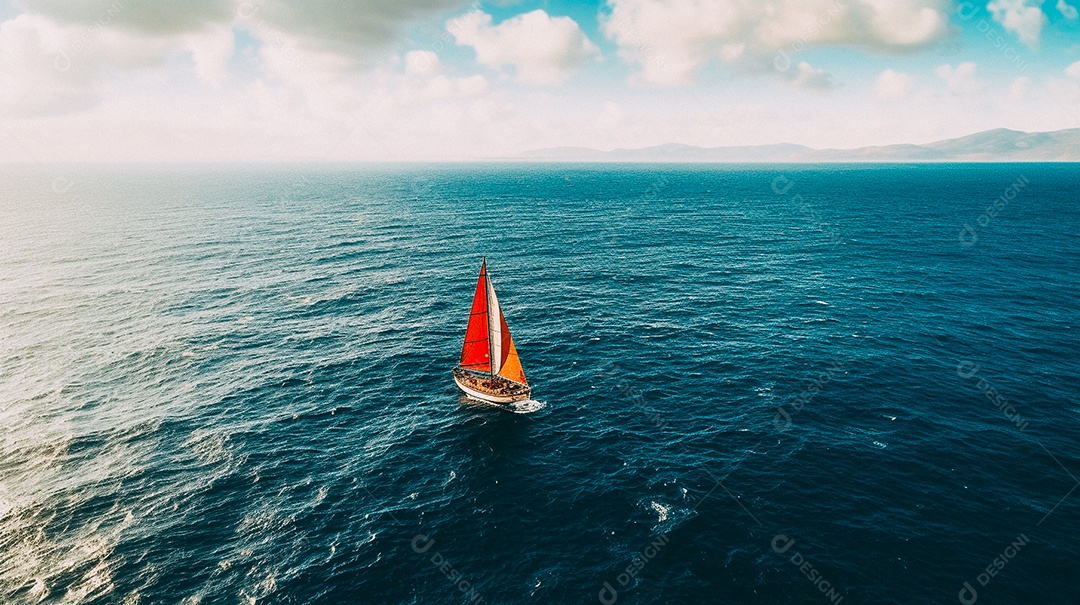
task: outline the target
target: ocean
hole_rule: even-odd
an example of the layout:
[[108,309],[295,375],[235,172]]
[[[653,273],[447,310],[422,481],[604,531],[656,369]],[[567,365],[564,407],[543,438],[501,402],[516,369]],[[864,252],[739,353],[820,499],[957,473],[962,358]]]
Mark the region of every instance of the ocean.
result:
[[[625,603],[1077,603],[1080,550],[1080,365],[1080,172],[1068,164],[798,165],[618,165],[496,163],[317,166],[5,166],[0,174],[0,603],[370,603],[374,604]],[[484,255],[534,394],[525,414],[467,402],[452,383],[480,262]]]

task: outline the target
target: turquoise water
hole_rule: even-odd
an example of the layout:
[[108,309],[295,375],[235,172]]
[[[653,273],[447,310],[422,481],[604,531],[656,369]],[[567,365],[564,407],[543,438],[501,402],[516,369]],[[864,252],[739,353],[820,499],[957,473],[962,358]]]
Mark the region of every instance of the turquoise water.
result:
[[[12,603],[611,603],[795,603],[1070,602],[1080,523],[1077,327],[1080,323],[1080,174],[1070,165],[785,166],[513,165],[300,167],[0,167],[0,600]],[[481,255],[485,255],[537,402],[531,414],[513,414],[463,401],[452,381]]]

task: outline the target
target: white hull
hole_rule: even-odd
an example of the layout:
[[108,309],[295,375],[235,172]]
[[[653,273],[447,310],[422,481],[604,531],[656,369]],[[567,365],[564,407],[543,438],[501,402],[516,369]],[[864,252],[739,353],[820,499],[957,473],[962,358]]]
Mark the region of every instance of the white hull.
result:
[[506,404],[530,398],[531,392],[527,392],[519,394],[506,396],[493,395],[474,389],[462,383],[455,374],[454,379],[456,384],[465,394],[473,398],[486,402],[498,404]]

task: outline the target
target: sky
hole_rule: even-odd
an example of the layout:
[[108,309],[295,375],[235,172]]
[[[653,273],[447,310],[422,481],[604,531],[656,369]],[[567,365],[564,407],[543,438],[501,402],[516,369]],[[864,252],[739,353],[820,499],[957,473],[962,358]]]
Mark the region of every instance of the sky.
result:
[[819,148],[929,142],[995,128],[1041,131],[1080,127],[1080,0],[606,0],[578,2],[547,0],[0,0],[0,162],[298,162],[468,160],[514,156],[532,149],[571,146],[612,149],[679,143],[709,147],[793,142]]

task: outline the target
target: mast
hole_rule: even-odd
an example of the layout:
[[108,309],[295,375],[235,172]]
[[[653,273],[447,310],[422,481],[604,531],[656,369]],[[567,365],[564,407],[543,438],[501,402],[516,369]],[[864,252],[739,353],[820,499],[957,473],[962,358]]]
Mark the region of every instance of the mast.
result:
[[486,317],[488,324],[487,328],[488,332],[488,344],[490,365],[489,366],[489,373],[492,378],[498,373],[495,367],[496,360],[493,341],[491,337],[491,309],[492,309],[490,293],[494,293],[491,285],[490,276],[486,270],[486,257],[482,257],[482,265],[485,281],[485,291],[490,294],[487,297],[487,313]]
[[487,290],[487,319],[490,364],[489,371],[492,376],[498,375],[505,360],[506,344],[501,328],[502,320],[502,315],[500,306],[489,274],[485,271]]

